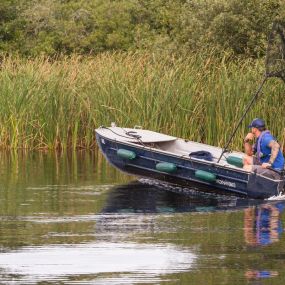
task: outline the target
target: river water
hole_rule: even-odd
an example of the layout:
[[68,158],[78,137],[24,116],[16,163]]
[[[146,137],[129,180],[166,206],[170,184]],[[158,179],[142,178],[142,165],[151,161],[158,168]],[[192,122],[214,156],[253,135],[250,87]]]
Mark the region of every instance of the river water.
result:
[[146,179],[136,180],[120,173],[107,165],[100,154],[89,152],[79,152],[71,154],[35,153],[0,153],[0,204],[1,208],[0,225],[0,284],[204,284],[283,284],[285,280],[285,254],[284,229],[285,201],[264,201],[250,200],[229,196],[203,194],[193,188],[188,196],[182,193],[182,189]]

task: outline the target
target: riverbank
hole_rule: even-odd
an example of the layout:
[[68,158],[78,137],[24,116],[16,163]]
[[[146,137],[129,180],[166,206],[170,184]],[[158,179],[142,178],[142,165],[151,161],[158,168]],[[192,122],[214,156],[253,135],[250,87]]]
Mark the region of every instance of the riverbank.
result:
[[[255,91],[263,77],[264,67],[262,60],[241,59],[237,60],[226,54],[222,57],[218,58],[210,53],[202,52],[198,54],[192,54],[185,56],[177,56],[166,54],[121,53],[106,53],[93,57],[82,57],[78,56],[64,57],[54,62],[47,58],[39,58],[30,60],[12,57],[2,58],[0,76],[0,149],[17,148],[40,149],[92,148],[96,146],[93,128],[115,122],[120,126],[129,126],[140,125],[146,128],[209,144],[223,146],[251,96]],[[233,143],[233,148],[241,148],[241,144],[248,122],[255,117],[263,117],[272,131],[280,140],[285,125],[283,112],[285,108],[284,93],[285,89],[282,82],[276,79],[270,79],[264,89],[264,93],[256,103],[238,132]]]

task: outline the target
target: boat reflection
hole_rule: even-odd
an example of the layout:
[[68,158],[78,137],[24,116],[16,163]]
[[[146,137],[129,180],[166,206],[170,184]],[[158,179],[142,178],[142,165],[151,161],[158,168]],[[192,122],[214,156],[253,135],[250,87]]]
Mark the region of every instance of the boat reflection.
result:
[[225,196],[200,192],[193,190],[190,195],[185,195],[178,193],[181,189],[177,188],[172,189],[165,185],[152,185],[149,183],[143,183],[136,181],[127,184],[115,186],[109,194],[102,212],[105,213],[153,213],[157,214],[170,213],[195,212],[237,211],[243,211],[244,215],[243,228],[245,243],[250,246],[264,246],[279,241],[281,235],[283,231],[281,219],[281,214],[285,207],[285,201],[269,201],[248,199],[232,196]]
[[159,185],[148,181],[148,183],[143,183],[139,181],[134,181],[127,184],[119,185],[116,186],[109,192],[107,200],[102,212],[107,213],[156,213],[179,212],[211,212],[216,211],[247,208],[251,206],[257,206],[265,202],[262,200],[247,199],[234,196],[228,196],[211,193],[200,192],[195,189],[187,190],[187,195],[181,194],[184,188],[174,187],[165,184]]
[[[260,259],[260,255],[267,246],[280,240],[283,230],[281,217],[285,207],[285,201],[270,201],[247,199],[239,197],[205,193],[192,189],[191,194],[183,195],[181,189],[164,185],[158,185],[136,181],[128,184],[118,185],[109,191],[106,199],[102,217],[96,223],[96,237],[103,239],[111,235],[113,240],[117,240],[130,238],[139,241],[148,241],[159,242],[169,240],[169,236],[179,233],[179,240],[173,240],[178,244],[190,249],[198,248],[196,261],[202,269],[214,266],[219,266],[232,273],[232,266],[239,266],[244,270],[242,274],[248,284],[262,284],[271,278],[275,279],[282,274],[276,270],[278,262],[273,266],[265,261]],[[215,259],[215,253],[220,256],[220,252],[225,253],[224,259]],[[250,258],[246,255],[249,250]],[[266,248],[269,253],[271,248]],[[174,213],[186,213],[177,215]]]

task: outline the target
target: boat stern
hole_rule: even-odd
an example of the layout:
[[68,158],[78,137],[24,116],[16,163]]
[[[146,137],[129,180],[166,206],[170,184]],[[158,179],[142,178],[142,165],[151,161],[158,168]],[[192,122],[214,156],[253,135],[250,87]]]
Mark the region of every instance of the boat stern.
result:
[[248,186],[248,196],[255,198],[262,199],[267,198],[278,195],[284,191],[284,179],[277,180],[271,179],[265,176],[258,174],[254,172],[249,177]]

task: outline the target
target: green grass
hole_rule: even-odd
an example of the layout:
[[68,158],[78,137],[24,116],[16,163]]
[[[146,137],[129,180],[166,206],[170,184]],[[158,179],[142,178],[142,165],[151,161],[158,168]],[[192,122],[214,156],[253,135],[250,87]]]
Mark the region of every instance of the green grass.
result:
[[[39,58],[31,60],[8,57],[2,59],[0,74],[0,147],[4,149],[13,148],[44,149],[95,148],[94,128],[114,122],[119,126],[130,127],[140,125],[145,128],[209,144],[222,146],[226,141],[263,76],[264,66],[262,60],[235,60],[228,55],[218,58],[211,53],[201,52],[201,54],[192,54],[185,56],[158,54],[127,53],[103,54],[90,58],[76,56],[62,58],[54,62],[47,58]],[[232,144],[232,148],[241,148],[241,141],[247,131],[246,127],[253,117],[261,117],[265,119],[269,127],[276,136],[281,139],[285,122],[284,112],[285,108],[285,89],[281,80],[270,79],[263,90],[264,93],[256,103],[240,128]]]

